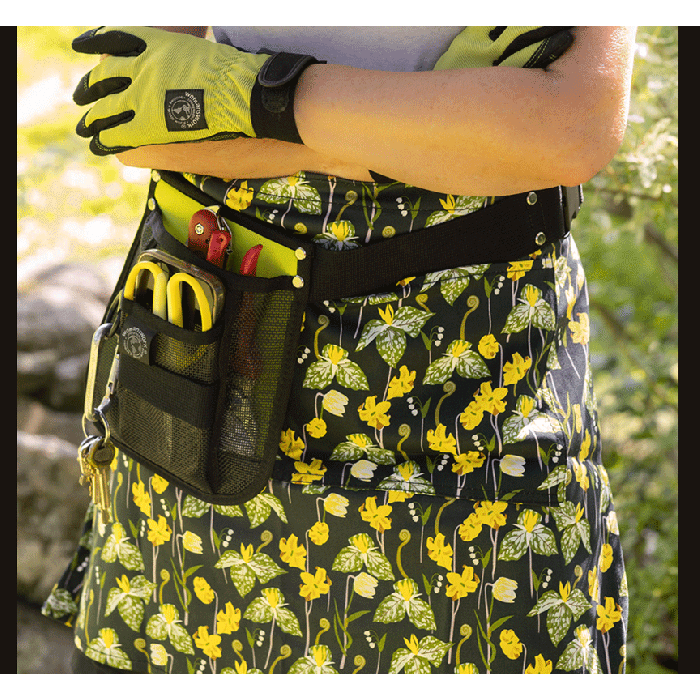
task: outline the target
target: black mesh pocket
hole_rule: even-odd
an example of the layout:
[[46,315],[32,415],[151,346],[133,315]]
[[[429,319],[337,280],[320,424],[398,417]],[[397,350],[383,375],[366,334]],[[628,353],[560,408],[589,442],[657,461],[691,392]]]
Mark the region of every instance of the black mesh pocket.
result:
[[[226,352],[222,354],[222,391],[217,418],[216,455],[210,470],[210,479],[214,492],[227,502],[242,502],[258,493],[264,486],[270,476],[278,446],[281,427],[285,412],[293,373],[297,342],[303,316],[304,300],[297,289],[279,289],[243,290],[237,295],[237,303],[230,307],[231,315],[226,325]],[[267,280],[254,280],[265,285]]]
[[119,348],[120,364],[116,400],[108,416],[115,442],[136,459],[144,462],[166,477],[192,492],[203,495],[212,493],[207,471],[212,449],[212,433],[219,388],[218,359],[222,327],[218,326],[204,333],[176,328],[133,301],[123,298]]

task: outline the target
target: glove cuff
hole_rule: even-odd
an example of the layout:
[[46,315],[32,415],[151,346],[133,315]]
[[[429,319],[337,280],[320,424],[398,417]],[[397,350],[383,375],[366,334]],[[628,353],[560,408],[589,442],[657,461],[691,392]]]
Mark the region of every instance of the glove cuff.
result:
[[297,129],[294,117],[294,97],[297,84],[302,73],[309,65],[324,63],[311,56],[289,53],[278,53],[271,56],[263,65],[259,72],[251,94],[251,122],[257,138],[269,138],[299,144],[304,144]]

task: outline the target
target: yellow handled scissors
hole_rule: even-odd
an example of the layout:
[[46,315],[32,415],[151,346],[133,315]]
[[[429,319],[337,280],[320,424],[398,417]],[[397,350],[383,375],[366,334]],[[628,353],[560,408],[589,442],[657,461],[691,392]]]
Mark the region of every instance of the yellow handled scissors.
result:
[[131,270],[127,278],[124,289],[124,297],[131,300],[134,300],[137,288],[141,280],[142,273],[149,273],[153,279],[152,307],[154,315],[166,320],[167,315],[166,304],[168,277],[168,273],[155,263],[148,261],[137,262]]
[[167,283],[167,303],[168,321],[172,324],[183,328],[182,287],[183,282],[193,290],[201,319],[202,331],[206,331],[212,328],[212,304],[210,298],[206,293],[202,284],[194,277],[188,273],[180,272],[172,276]]

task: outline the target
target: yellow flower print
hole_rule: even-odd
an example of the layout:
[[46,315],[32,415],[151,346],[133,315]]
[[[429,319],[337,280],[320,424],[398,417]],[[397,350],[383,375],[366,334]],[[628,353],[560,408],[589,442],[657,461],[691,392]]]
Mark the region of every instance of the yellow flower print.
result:
[[369,396],[358,409],[359,417],[369,425],[379,430],[389,425],[391,416],[386,415],[386,411],[390,409],[391,405],[389,401],[383,401],[376,403],[376,396]]
[[492,389],[490,381],[482,383],[479,391],[480,393],[475,397],[479,403],[480,407],[486,412],[496,415],[505,410],[505,402],[502,400],[507,396],[508,390],[505,388],[498,388]]
[[588,572],[589,593],[589,597],[599,603],[599,590],[598,567],[594,566],[592,570]]
[[439,533],[435,538],[428,536],[426,543],[429,557],[439,565],[451,571],[452,568],[452,561],[453,551],[450,543],[445,543],[443,534]]
[[472,472],[477,468],[483,466],[486,457],[483,453],[474,451],[460,454],[456,456],[455,461],[451,470],[461,476]]
[[464,541],[471,541],[479,535],[483,526],[483,522],[477,513],[472,513],[467,517],[459,527],[458,531],[461,539]]
[[194,592],[198,599],[204,603],[209,604],[213,601],[215,596],[212,588],[204,578],[198,576],[193,579]]
[[585,431],[584,437],[582,441],[580,450],[579,455],[579,459],[584,462],[588,457],[590,453],[591,441],[591,437],[590,433],[587,428]]
[[368,481],[372,478],[377,467],[377,465],[369,460],[361,459],[356,462],[351,468],[350,473],[353,477],[363,481]]
[[337,517],[345,517],[347,513],[347,507],[349,504],[349,500],[341,495],[332,493],[323,500],[324,510]]
[[519,398],[520,408],[520,414],[524,417],[528,417],[533,410],[535,405],[535,401],[531,397],[523,396]]
[[399,376],[392,378],[389,384],[389,389],[387,395],[387,399],[390,400],[397,397],[401,397],[413,390],[416,376],[416,371],[409,371],[406,366],[401,366],[399,370]]
[[404,637],[404,641],[408,650],[414,655],[419,655],[419,643],[416,635],[412,634],[409,640]]
[[609,568],[613,561],[613,550],[611,545],[606,543],[602,547],[601,553],[599,561],[600,569],[602,573],[606,572]]
[[359,511],[363,520],[367,522],[380,533],[384,532],[386,529],[390,529],[392,520],[389,516],[392,510],[391,506],[386,505],[376,506],[376,496],[366,497],[365,503],[360,506]]
[[337,222],[331,222],[328,229],[331,236],[341,242],[350,241],[355,239],[354,232],[354,228],[348,220],[342,220]]
[[607,632],[613,627],[615,623],[621,620],[622,614],[622,609],[620,605],[615,603],[614,599],[611,597],[605,597],[605,606],[599,605],[596,607],[598,617],[597,624],[597,629],[603,633]]
[[465,430],[473,430],[483,421],[484,411],[479,402],[475,400],[469,404],[459,416],[460,422]]
[[383,310],[380,308],[377,309],[380,316],[384,322],[387,326],[391,326],[394,319],[394,315],[393,308],[388,304],[385,310]]
[[203,554],[202,541],[201,537],[190,531],[186,531],[183,536],[182,542],[184,549],[190,552],[197,554]]
[[507,272],[507,277],[512,280],[516,281],[524,277],[526,273],[532,269],[533,264],[533,260],[524,260],[520,261],[515,261],[510,263]]
[[210,635],[208,631],[208,626],[200,626],[197,631],[193,636],[196,646],[204,652],[204,654],[211,658],[219,658],[221,655],[221,648],[218,646],[221,642],[221,636],[217,634]]
[[370,599],[374,597],[376,588],[378,584],[378,580],[373,576],[364,572],[362,572],[354,577],[353,588],[356,593],[361,596]]
[[517,352],[513,354],[511,361],[504,364],[503,371],[503,385],[516,385],[518,381],[525,377],[532,364],[532,361],[530,357],[524,358]]
[[228,207],[237,211],[245,210],[250,204],[253,198],[254,190],[248,187],[247,181],[243,181],[239,188],[232,188],[226,195],[226,203]]
[[320,567],[316,567],[316,573],[313,575],[304,571],[300,575],[303,582],[300,586],[300,595],[307,601],[313,600],[329,592],[331,582],[325,569]]
[[348,398],[343,394],[336,390],[330,390],[323,396],[322,403],[324,410],[336,416],[340,417],[344,416],[346,406],[348,402]]
[[320,459],[313,459],[310,465],[300,461],[296,461],[294,465],[296,470],[292,477],[292,483],[309,484],[322,478],[326,471],[326,467],[322,463]]
[[281,538],[279,543],[280,553],[280,557],[282,561],[292,567],[304,569],[306,564],[306,550],[304,546],[299,543],[296,534],[291,534],[289,538]]
[[506,501],[495,502],[483,501],[475,508],[475,511],[482,522],[488,525],[493,529],[498,528],[506,523],[506,518],[503,514],[508,505]]
[[143,482],[138,481],[132,484],[132,494],[134,503],[145,515],[150,516],[151,512],[151,499],[149,494],[145,492],[145,486]]
[[293,430],[289,429],[282,433],[279,447],[283,453],[291,458],[296,460],[300,459],[305,445],[301,439],[295,438]]
[[127,593],[130,591],[130,585],[127,577],[124,573],[121,578],[117,578],[115,579],[119,587],[122,592]]
[[507,630],[503,629],[500,634],[500,645],[501,649],[506,656],[511,659],[514,660],[518,658],[522,652],[523,646],[516,634],[513,630]]
[[568,326],[572,333],[572,338],[574,343],[585,345],[589,343],[590,335],[590,328],[589,317],[587,313],[578,313],[579,321],[570,321]]
[[165,666],[167,663],[168,655],[166,650],[164,646],[153,642],[150,646],[150,660],[153,665],[158,666]]
[[488,359],[493,359],[497,354],[500,347],[493,334],[489,334],[482,337],[478,344],[478,350],[482,356]]
[[322,437],[326,434],[327,430],[327,426],[324,420],[320,418],[314,417],[310,422],[306,424],[307,432],[310,436],[317,439]]
[[474,592],[478,587],[480,580],[474,573],[473,567],[469,567],[465,565],[461,574],[453,572],[448,572],[446,576],[449,583],[446,589],[446,595],[454,601],[467,595]]
[[153,489],[157,494],[161,495],[169,485],[169,482],[161,476],[156,474],[151,477],[151,485]]
[[148,540],[155,546],[159,546],[170,540],[172,531],[170,527],[168,526],[164,516],[160,515],[159,514],[157,522],[149,518],[147,521],[149,527]]
[[413,497],[412,493],[394,490],[388,490],[388,505],[397,502],[404,502],[411,499]]
[[323,545],[328,539],[329,528],[327,524],[319,521],[317,521],[308,532],[309,532],[309,539],[315,544],[319,546]]
[[514,455],[506,455],[500,460],[499,465],[502,472],[510,476],[517,477],[523,476],[525,469],[525,458]]
[[253,556],[254,550],[252,544],[248,545],[241,544],[240,550],[241,552],[241,557],[244,563],[247,563],[251,561]]
[[579,462],[576,458],[572,458],[572,465],[576,479],[584,491],[588,489],[590,485],[590,480],[586,469],[584,465]]
[[499,577],[495,582],[493,586],[493,597],[500,602],[510,603],[515,602],[517,586],[517,581],[503,577]]
[[530,663],[526,668],[524,672],[526,674],[551,674],[553,664],[551,660],[545,661],[544,657],[540,654],[535,657],[535,663],[534,668]]
[[540,521],[540,517],[538,513],[529,509],[523,513],[522,524],[526,532],[531,533],[535,530],[534,529]]
[[450,433],[446,435],[446,426],[439,423],[435,430],[428,430],[427,434],[427,438],[430,449],[443,453],[450,453],[456,456],[456,438]]
[[568,287],[565,291],[565,295],[567,302],[567,307],[566,316],[570,321],[572,317],[572,311],[574,306],[576,302],[576,294],[573,288]]
[[234,607],[231,602],[227,602],[224,610],[220,610],[217,614],[217,632],[223,634],[229,634],[239,630],[239,628],[241,617],[241,610]]
[[565,604],[568,600],[571,593],[571,584],[569,583],[564,584],[560,581],[559,587],[559,591],[561,599]]
[[459,665],[459,666],[455,668],[455,674],[477,674],[479,673],[478,669],[476,665],[472,663],[464,663]]
[[532,308],[536,306],[539,301],[541,297],[541,293],[537,288],[532,285],[527,285],[522,296],[528,306]]

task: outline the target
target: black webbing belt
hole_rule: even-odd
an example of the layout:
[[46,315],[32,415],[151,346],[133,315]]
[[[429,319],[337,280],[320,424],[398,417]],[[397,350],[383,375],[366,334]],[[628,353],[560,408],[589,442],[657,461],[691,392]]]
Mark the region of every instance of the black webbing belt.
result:
[[[514,195],[498,200],[491,206],[431,227],[403,234],[350,250],[332,251],[317,245],[313,246],[309,300],[314,301],[360,296],[393,288],[399,280],[446,269],[484,263],[508,262],[528,256],[543,246],[566,237],[583,200],[580,186],[552,188]],[[187,196],[206,206],[218,205],[220,215],[263,236],[274,233],[273,238],[279,238],[281,234],[293,237],[281,228],[251,217],[245,217],[208,196],[177,173],[160,171],[161,179]]]

